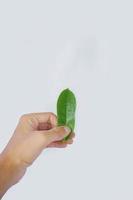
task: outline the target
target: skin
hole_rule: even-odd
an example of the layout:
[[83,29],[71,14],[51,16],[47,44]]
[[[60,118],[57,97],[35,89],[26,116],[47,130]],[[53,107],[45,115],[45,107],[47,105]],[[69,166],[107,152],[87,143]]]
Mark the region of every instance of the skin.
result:
[[[69,128],[61,126],[62,127],[57,127],[57,118],[55,114],[51,113],[32,113],[30,114],[26,114],[21,117],[12,137],[11,138],[9,142],[3,151],[0,155],[0,199],[3,197],[7,190],[15,184],[19,182],[26,172],[27,168],[32,164],[41,153],[43,150],[49,147],[64,148],[73,143],[73,139],[75,135],[74,133],[69,133],[71,132]],[[70,135],[68,140],[66,142],[62,139],[67,136]]]

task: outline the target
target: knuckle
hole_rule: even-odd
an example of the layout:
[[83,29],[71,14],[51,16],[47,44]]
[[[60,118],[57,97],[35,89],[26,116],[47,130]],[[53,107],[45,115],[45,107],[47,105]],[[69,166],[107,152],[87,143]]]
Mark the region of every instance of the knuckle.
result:
[[25,121],[29,118],[29,114],[24,114],[20,117],[20,121]]
[[49,112],[49,114],[51,117],[55,117],[56,116],[53,112]]
[[29,123],[29,125],[33,126],[31,127],[36,127],[38,125],[38,121],[34,113],[30,113],[28,114],[24,114],[21,116],[19,121],[21,122],[19,123]]

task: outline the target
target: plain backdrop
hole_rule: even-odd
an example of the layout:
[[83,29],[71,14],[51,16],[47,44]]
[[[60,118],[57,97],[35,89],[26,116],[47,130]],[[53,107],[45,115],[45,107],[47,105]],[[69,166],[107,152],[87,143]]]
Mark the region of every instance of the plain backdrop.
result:
[[132,1],[116,0],[109,1],[105,0],[82,1],[70,0],[65,1],[57,0],[43,1],[45,0],[1,0],[0,3],[0,152],[2,150],[10,138],[18,122],[19,117],[24,113],[35,112],[43,112],[48,111],[56,113],[56,104],[57,98],[61,90],[68,87],[73,90],[77,98],[78,104],[76,118],[76,136],[74,144],[65,149],[51,149],[45,150],[32,166],[28,169],[27,173],[20,183],[10,189],[2,200],[21,200],[25,199],[40,200],[71,200],[75,199],[80,200],[133,200],[133,194],[133,93],[133,28],[132,21],[133,17],[132,6]]

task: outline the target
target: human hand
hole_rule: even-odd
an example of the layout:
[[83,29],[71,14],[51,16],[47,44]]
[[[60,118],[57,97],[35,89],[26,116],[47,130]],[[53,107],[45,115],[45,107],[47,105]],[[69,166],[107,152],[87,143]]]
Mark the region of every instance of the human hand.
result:
[[[30,166],[39,155],[45,148],[52,147],[65,148],[68,144],[72,144],[73,142],[74,133],[70,133],[71,131],[69,128],[65,127],[57,127],[57,120],[56,116],[52,113],[32,113],[30,114],[26,114],[21,117],[13,135],[0,157],[0,194],[3,194],[10,187],[18,182],[24,175],[28,166]],[[70,136],[68,140],[64,142],[63,138],[69,135],[70,134]],[[6,178],[4,173],[6,173]]]

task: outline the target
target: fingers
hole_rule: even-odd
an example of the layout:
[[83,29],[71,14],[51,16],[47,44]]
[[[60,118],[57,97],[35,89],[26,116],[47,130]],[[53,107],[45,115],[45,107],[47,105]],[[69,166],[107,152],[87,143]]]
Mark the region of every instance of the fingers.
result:
[[43,131],[39,131],[40,134],[41,132],[44,136],[46,144],[48,145],[53,142],[60,141],[64,138],[70,134],[71,130],[67,127],[60,126],[62,127],[56,127],[52,129],[46,131],[46,130]]
[[66,142],[62,141],[56,142],[54,142],[48,145],[47,147],[53,147],[60,148],[64,148],[71,144],[73,144],[73,140],[72,139]]
[[56,115],[50,112],[46,112],[48,113],[32,113],[23,115],[20,119],[20,125],[21,125],[28,129],[29,130],[39,130],[37,129],[41,130],[48,129],[55,127],[57,124],[57,119]]
[[70,139],[73,139],[75,137],[75,133],[73,131],[69,136],[68,140],[67,141]]
[[54,142],[48,145],[47,147],[61,148],[64,148],[71,144],[73,144],[73,138],[75,137],[75,133],[71,133],[69,139],[66,141],[62,140],[64,141],[60,141]]
[[38,130],[48,130],[54,127],[49,123],[39,123],[38,128]]
[[55,143],[51,143],[51,144],[47,146],[49,147],[53,148],[51,147],[56,148],[63,148],[67,147],[67,144],[63,143],[58,143],[60,142],[57,143],[56,141]]

